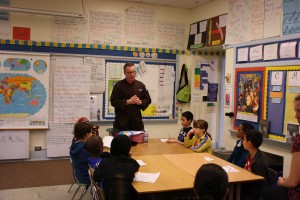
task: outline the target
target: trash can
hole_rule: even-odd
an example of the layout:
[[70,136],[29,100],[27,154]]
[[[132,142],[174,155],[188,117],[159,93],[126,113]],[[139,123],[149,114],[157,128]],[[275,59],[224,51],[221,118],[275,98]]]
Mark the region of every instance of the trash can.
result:
[[213,155],[218,157],[224,160],[228,160],[227,159],[230,155],[232,151],[230,150],[228,150],[224,147],[218,147],[212,150],[214,151],[212,153]]

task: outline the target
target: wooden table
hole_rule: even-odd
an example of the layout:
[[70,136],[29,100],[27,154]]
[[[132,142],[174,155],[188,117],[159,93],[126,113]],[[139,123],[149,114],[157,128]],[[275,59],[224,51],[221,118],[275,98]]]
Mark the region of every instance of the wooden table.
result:
[[[240,199],[241,183],[246,182],[263,180],[263,177],[255,175],[248,171],[210,154],[206,153],[196,153],[189,149],[179,144],[175,143],[170,144],[166,143],[162,143],[158,138],[154,140],[149,140],[149,144],[139,144],[132,148],[131,152],[134,159],[143,161],[148,165],[140,167],[139,172],[144,172],[153,173],[160,172],[160,176],[155,183],[133,182],[133,186],[138,194],[155,194],[169,192],[188,190],[193,193],[193,184],[197,170],[204,164],[209,163],[215,163],[221,166],[230,166],[238,170],[240,172],[229,172],[228,174],[230,186],[229,199],[233,199],[233,190],[236,185],[236,199]],[[214,159],[211,161],[206,161],[205,156]]]
[[131,150],[131,154],[132,156],[149,155],[155,155],[170,154],[174,154],[191,153],[194,151],[189,148],[185,148],[183,145],[176,143],[169,143],[161,142],[160,139],[151,139],[150,138],[149,143],[142,143],[132,147]]

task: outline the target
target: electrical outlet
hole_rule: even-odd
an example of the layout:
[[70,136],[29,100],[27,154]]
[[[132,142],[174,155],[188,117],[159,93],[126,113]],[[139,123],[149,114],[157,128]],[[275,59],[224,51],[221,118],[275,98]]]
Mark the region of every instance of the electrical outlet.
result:
[[41,151],[42,149],[42,147],[40,146],[35,146],[35,151]]

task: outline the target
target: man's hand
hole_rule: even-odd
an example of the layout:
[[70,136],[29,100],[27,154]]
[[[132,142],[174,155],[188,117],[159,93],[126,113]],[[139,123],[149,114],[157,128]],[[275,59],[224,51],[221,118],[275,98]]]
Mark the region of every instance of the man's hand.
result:
[[133,96],[129,99],[127,100],[127,104],[132,104],[141,105],[142,103],[143,102],[139,99],[140,98],[135,95]]

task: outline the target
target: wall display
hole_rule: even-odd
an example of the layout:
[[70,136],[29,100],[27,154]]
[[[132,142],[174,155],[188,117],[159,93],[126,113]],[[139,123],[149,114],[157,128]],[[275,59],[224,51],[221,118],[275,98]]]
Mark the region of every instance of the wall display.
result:
[[12,130],[14,131],[6,130],[0,130],[0,160],[17,159],[28,159],[29,157],[29,130]]
[[262,95],[264,90],[263,84],[264,82],[264,68],[237,68],[235,78],[235,105],[234,110],[235,108],[235,123],[234,127],[238,127],[241,122],[247,121],[252,123],[254,127],[258,128],[259,122],[261,118],[263,104],[262,103],[264,100],[264,96]]
[[[225,44],[236,44],[244,42],[248,42],[251,40],[256,40],[260,39],[273,37],[280,36],[281,28],[282,4],[282,0],[245,0],[241,1],[237,0],[229,0],[228,16],[227,25],[227,33]],[[294,8],[299,8],[298,6]]]
[[84,60],[84,64],[90,66],[90,74],[91,72],[90,81],[90,93],[93,94],[99,94],[104,93],[105,89],[105,59],[103,58],[89,57],[85,57]]
[[88,26],[88,22],[87,18],[79,19],[81,18],[60,17],[54,17],[52,21],[51,28],[51,41],[59,42],[78,43],[87,43],[88,39],[88,33],[87,35]]
[[207,29],[208,20],[204,20],[202,21],[201,21],[191,24],[190,27],[189,37],[187,49],[192,49],[204,47],[206,43]]
[[298,84],[300,81],[300,66],[291,66],[287,67],[280,66],[276,67],[266,67],[266,74],[268,77],[265,82],[266,88],[264,96],[266,97],[265,105],[264,107],[263,118],[270,121],[269,138],[284,142],[290,140],[286,137],[292,137],[287,130],[289,130],[288,126],[292,126],[291,124],[297,124],[297,121],[294,117],[294,113],[293,109],[294,103],[293,104],[294,98],[300,91],[300,85]]
[[206,45],[207,47],[212,46],[220,45],[225,43],[226,31],[227,18],[227,14],[223,15],[222,15],[214,17],[209,19],[208,22]]
[[89,14],[89,25],[88,29],[89,39],[89,43],[94,44],[118,45],[122,44],[122,34],[123,24],[123,19],[124,15],[119,13],[106,12],[100,11],[90,11]]
[[73,132],[74,124],[59,123],[55,123],[52,121],[53,122],[49,122],[49,129],[47,132],[46,139],[47,153],[47,157],[55,157],[70,156],[69,152],[72,141],[74,135],[72,134]]
[[283,11],[282,30],[282,34],[285,35],[291,34],[298,33],[300,32],[300,21],[299,17],[300,9],[300,1],[296,0],[291,0],[287,1],[283,1]]
[[53,60],[52,66],[54,69],[54,85],[53,89],[54,97],[54,123],[73,123],[77,121],[80,117],[85,116],[89,117],[90,113],[90,81],[91,71],[89,66],[81,63],[75,64],[70,63],[68,60],[64,60],[61,62]]
[[[136,79],[142,81],[146,86],[148,90],[152,100],[152,102],[145,111],[142,112],[143,118],[148,119],[174,119],[174,108],[175,74],[175,64],[163,64],[146,62],[142,61],[138,63],[133,61],[135,65],[137,73],[136,74]],[[110,101],[110,96],[112,92],[113,87],[116,82],[124,78],[123,69],[125,62],[119,62],[111,60],[106,60],[106,87],[106,91],[104,97],[105,104],[103,110],[104,108],[104,114],[103,118],[108,120],[114,118],[114,107],[111,106]]]
[[2,52],[0,55],[0,64],[1,62],[0,71],[0,129],[21,129],[44,128],[48,128],[48,117],[49,79],[49,62],[50,56],[46,54],[37,55],[25,54],[6,53]]
[[252,0],[236,1],[238,0],[229,0],[228,14],[227,23],[226,34],[227,34],[225,43],[228,44],[235,44],[250,41],[251,27],[251,4]]

